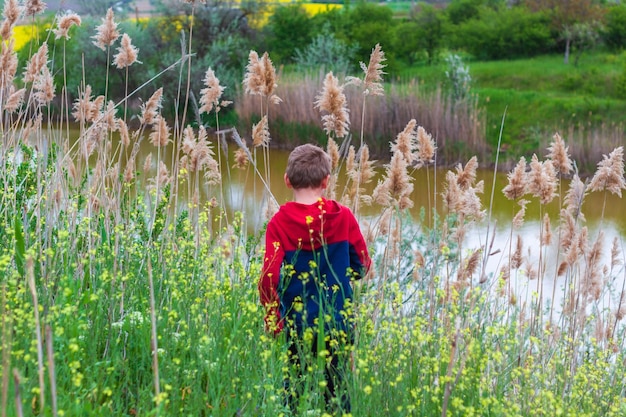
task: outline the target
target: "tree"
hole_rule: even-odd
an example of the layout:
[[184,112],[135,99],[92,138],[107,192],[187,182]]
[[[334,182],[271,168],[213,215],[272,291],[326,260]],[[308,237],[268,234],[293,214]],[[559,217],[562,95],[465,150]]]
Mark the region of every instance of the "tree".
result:
[[[551,17],[552,26],[555,31],[560,34],[561,39],[565,42],[564,61],[565,64],[569,63],[569,59],[572,45],[577,42],[576,34],[586,33],[586,30],[578,30],[576,25],[585,24],[587,29],[592,28],[598,28],[603,19],[604,11],[599,1],[595,0],[526,0],[527,6],[534,11],[548,11]],[[587,32],[584,36],[588,36]]]
[[273,60],[277,62],[286,63],[294,58],[296,50],[311,43],[313,37],[312,33],[311,18],[301,4],[289,4],[291,5],[277,7],[274,12],[270,17],[266,28],[268,48]]

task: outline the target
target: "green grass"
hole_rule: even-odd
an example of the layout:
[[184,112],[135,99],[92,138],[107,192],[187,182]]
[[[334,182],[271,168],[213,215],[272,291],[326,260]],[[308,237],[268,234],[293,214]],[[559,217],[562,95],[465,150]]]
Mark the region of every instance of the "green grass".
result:
[[[564,64],[562,55],[544,56],[519,60],[484,62],[466,61],[472,77],[472,92],[478,96],[479,105],[487,113],[487,141],[493,145],[497,143],[502,117],[507,111],[503,134],[503,143],[522,153],[535,152],[557,131],[563,132],[577,126],[583,126],[587,129],[602,125],[621,125],[626,109],[626,102],[617,87],[619,78],[623,73],[625,62],[621,55],[596,52],[583,54],[577,66],[573,64],[573,56],[569,65]],[[404,69],[400,76],[402,80],[417,76],[424,89],[445,83],[445,64],[439,63],[432,66],[420,66]]]

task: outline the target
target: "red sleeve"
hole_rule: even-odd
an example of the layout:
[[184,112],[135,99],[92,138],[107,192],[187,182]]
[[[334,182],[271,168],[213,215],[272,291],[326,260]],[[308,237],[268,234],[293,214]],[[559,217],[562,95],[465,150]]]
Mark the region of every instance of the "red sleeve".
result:
[[281,332],[282,324],[280,321],[280,314],[279,310],[280,300],[278,293],[278,289],[281,265],[284,258],[284,249],[276,232],[277,227],[274,222],[270,221],[267,228],[266,235],[266,240],[263,267],[258,286],[261,304],[265,307],[266,312],[265,321],[268,331],[275,333]]

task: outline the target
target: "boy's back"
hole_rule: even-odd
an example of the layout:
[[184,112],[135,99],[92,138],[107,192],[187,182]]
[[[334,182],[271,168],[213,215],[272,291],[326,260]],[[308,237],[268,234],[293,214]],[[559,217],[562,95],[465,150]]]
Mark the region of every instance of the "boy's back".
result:
[[348,330],[351,326],[351,309],[346,300],[352,298],[351,280],[361,278],[360,274],[369,267],[370,261],[365,243],[356,219],[348,208],[332,200],[321,198],[314,204],[290,202],[282,206],[268,224],[266,236],[266,250],[263,274],[259,284],[262,304],[267,305],[276,302],[280,304],[280,317],[287,326],[301,332],[303,328],[315,326],[320,316],[329,315],[324,321],[326,329],[333,328]]

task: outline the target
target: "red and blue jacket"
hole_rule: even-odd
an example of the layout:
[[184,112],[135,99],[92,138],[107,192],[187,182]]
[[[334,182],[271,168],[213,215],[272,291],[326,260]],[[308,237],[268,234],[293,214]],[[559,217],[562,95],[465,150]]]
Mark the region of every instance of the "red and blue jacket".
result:
[[266,324],[269,330],[278,333],[285,325],[301,334],[303,329],[319,325],[323,320],[325,329],[334,328],[346,331],[352,327],[352,309],[350,304],[353,294],[351,280],[360,278],[367,272],[371,263],[366,244],[357,221],[350,209],[332,200],[321,198],[315,203],[310,205],[293,202],[283,204],[267,225],[264,264],[259,284],[260,301],[266,309]]

